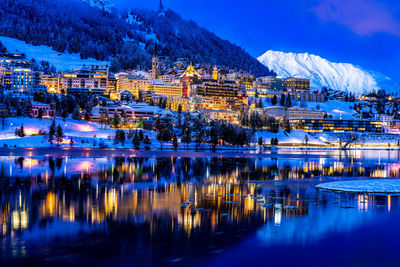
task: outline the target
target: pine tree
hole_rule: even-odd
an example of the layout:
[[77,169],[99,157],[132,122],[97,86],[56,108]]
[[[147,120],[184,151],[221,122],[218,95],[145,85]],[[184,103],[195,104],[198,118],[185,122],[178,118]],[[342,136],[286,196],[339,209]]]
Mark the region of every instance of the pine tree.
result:
[[64,135],[63,130],[61,126],[62,125],[58,125],[57,127],[56,134],[56,140],[58,147],[63,140]]
[[182,112],[182,106],[180,103],[178,106],[178,114],[180,115]]
[[138,133],[136,132],[132,141],[132,142],[136,149],[138,149],[140,145],[140,139]]
[[40,120],[43,116],[43,109],[41,108],[39,108],[38,113],[38,117]]
[[277,97],[275,94],[272,98],[271,103],[272,105],[276,105],[277,103]]
[[126,138],[126,135],[124,130],[120,130],[120,138],[119,136],[120,140],[119,140],[122,146],[124,146]]
[[19,137],[25,137],[26,135],[25,133],[23,124],[21,124],[20,128],[17,128],[15,132],[15,135]]
[[283,94],[281,95],[280,104],[281,106],[285,106],[286,101],[286,97],[285,94]]
[[55,139],[56,129],[56,125],[55,120],[53,120],[51,125],[49,129],[48,140],[51,145],[52,146]]
[[178,147],[178,143],[177,139],[176,134],[174,134],[173,139],[173,146],[175,151],[176,151]]
[[112,120],[112,126],[115,128],[119,128],[120,124],[120,117],[116,111],[115,110]]
[[187,129],[189,128],[185,129],[182,137],[182,142],[186,143],[186,147],[187,146],[191,143],[191,134],[189,129]]
[[260,145],[260,150],[263,144],[263,138],[261,137],[259,137],[258,142],[259,147]]
[[114,144],[116,144],[120,143],[121,139],[121,135],[120,131],[122,130],[118,129],[117,129],[115,133],[114,140]]
[[76,120],[80,120],[81,118],[81,113],[79,105],[76,105],[73,111],[72,115],[72,119]]
[[308,135],[305,135],[304,142],[305,140],[305,146],[308,146],[309,139]]
[[291,128],[290,123],[287,117],[286,116],[283,120],[283,129],[288,133],[292,132],[291,131]]
[[139,139],[141,142],[145,139],[144,138],[143,130],[140,130],[139,133]]
[[151,141],[148,136],[149,135],[146,135],[143,142],[145,146],[145,149],[149,149],[149,145],[151,145]]

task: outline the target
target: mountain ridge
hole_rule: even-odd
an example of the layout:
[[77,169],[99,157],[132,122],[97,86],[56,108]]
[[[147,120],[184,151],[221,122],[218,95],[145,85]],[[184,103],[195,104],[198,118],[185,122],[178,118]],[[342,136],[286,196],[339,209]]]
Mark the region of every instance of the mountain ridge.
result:
[[260,62],[277,73],[277,75],[286,77],[290,76],[295,77],[307,78],[311,80],[311,87],[315,89],[325,87],[341,91],[350,92],[357,94],[373,92],[384,88],[386,91],[397,95],[399,87],[398,83],[394,81],[389,77],[378,72],[365,69],[360,66],[349,63],[338,63],[330,61],[317,55],[306,53],[288,53],[269,50],[258,58]]

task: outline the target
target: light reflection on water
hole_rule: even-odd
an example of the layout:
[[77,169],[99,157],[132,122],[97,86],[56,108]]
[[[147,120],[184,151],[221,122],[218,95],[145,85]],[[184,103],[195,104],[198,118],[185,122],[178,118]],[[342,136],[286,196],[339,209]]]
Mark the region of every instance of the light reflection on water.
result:
[[31,151],[17,155],[0,155],[0,230],[1,258],[7,263],[40,263],[44,260],[48,263],[71,263],[115,261],[125,264],[135,257],[137,264],[194,263],[213,261],[213,255],[224,253],[251,240],[259,248],[279,245],[308,246],[320,241],[333,234],[349,234],[364,225],[375,223],[379,217],[388,216],[398,210],[399,196],[340,195],[316,190],[312,186],[323,181],[350,179],[400,177],[397,151],[373,153],[366,151],[311,153],[295,153],[283,152],[272,156],[266,155],[215,157],[208,156],[186,157],[184,153],[175,158],[169,154],[165,157],[146,155],[138,156],[72,156],[67,153],[44,156],[33,155]]

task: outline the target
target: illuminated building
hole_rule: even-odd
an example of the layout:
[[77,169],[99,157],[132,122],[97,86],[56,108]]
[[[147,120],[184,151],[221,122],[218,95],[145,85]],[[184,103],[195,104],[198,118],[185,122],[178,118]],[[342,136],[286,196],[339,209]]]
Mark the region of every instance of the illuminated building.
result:
[[202,78],[202,77],[197,71],[194,67],[192,63],[190,63],[190,64],[183,74],[180,77],[180,83],[182,87],[182,97],[187,97],[191,96],[192,87],[193,85],[201,82]]
[[139,75],[123,73],[120,73],[115,75],[117,80],[117,88],[119,92],[124,91],[129,91],[136,99],[139,98],[139,92],[144,91],[148,91],[148,89],[150,85],[150,80],[145,78],[145,77]]
[[149,86],[148,87],[148,91],[154,92],[156,95],[173,96],[182,97],[183,95],[183,89],[181,85],[167,84],[159,80],[152,80]]
[[393,116],[388,115],[384,114],[375,114],[375,120],[380,121],[382,122],[383,126],[387,126],[386,127],[390,126],[393,119]]
[[46,74],[42,76],[42,84],[47,87],[47,91],[50,93],[56,93],[58,94],[62,92],[62,87],[61,78],[57,75],[48,75]]
[[190,109],[192,112],[202,110],[219,110],[230,111],[234,111],[237,109],[236,106],[236,101],[233,99],[224,98],[208,97],[194,97],[190,98]]
[[208,97],[223,98],[237,100],[239,92],[238,84],[234,81],[228,80],[224,80],[218,79],[220,80],[205,79],[201,83],[193,85],[193,89],[190,96],[199,97]]
[[266,92],[271,91],[276,91],[281,92],[286,91],[287,87],[286,85],[286,81],[284,78],[267,76],[260,79],[262,80],[256,82],[256,87],[258,91],[259,94],[266,94]]
[[34,71],[29,68],[11,68],[3,71],[3,84],[6,88],[14,90],[18,90],[18,91],[31,93],[44,91],[48,88],[42,85],[42,72]]
[[219,77],[219,72],[217,67],[215,66],[213,69],[212,75],[212,79],[217,80]]
[[291,120],[290,122],[291,124],[300,125],[300,128],[308,132],[353,132],[382,132],[382,121],[357,120],[345,120],[325,119],[321,120],[321,119],[316,120],[310,119],[303,119],[301,120]]
[[254,83],[257,91],[260,95],[268,95],[272,93],[289,91],[293,92],[304,91],[310,91],[310,80],[308,79],[295,78],[291,77],[292,78],[286,78],[274,77],[266,76],[268,77],[263,77]]
[[309,91],[310,89],[310,81],[309,79],[295,78],[292,77],[290,78],[285,79],[288,92],[289,91]]
[[117,79],[114,77],[109,77],[107,82],[107,86],[109,93],[110,91],[110,96],[111,100],[119,100],[120,98],[117,85]]
[[283,119],[286,115],[286,108],[281,106],[271,106],[262,109],[265,114],[270,117],[272,117],[276,119]]
[[324,102],[326,101],[326,97],[325,94],[315,93],[308,92],[304,92],[300,91],[302,92],[290,92],[289,95],[291,96],[291,100],[297,101],[308,102]]
[[42,110],[42,116],[45,117],[54,117],[55,115],[55,111],[51,107],[49,104],[46,104],[38,102],[33,102],[32,105],[32,110],[31,112],[33,117],[38,117],[39,113],[39,110]]
[[81,70],[70,73],[63,73],[61,76],[61,81],[63,89],[65,93],[82,92],[90,92],[103,95],[109,95],[110,91],[108,87],[108,70],[106,66],[101,66],[92,65],[88,67],[84,66]]
[[3,53],[0,58],[0,67],[5,69],[14,67],[29,68],[29,67],[31,64],[29,60],[25,58],[22,54],[16,53]]
[[167,109],[175,111],[178,111],[179,107],[179,104],[181,107],[183,112],[191,111],[190,110],[190,101],[188,98],[178,97],[173,97],[175,96],[164,98],[163,96],[157,95],[155,95],[150,98],[155,102],[153,103],[158,103],[161,99],[165,100],[167,105]]
[[124,112],[125,113],[125,117],[128,122],[132,122],[140,119],[145,120],[149,120],[153,119],[156,114],[153,108],[148,106],[141,105],[133,106],[124,105],[122,106],[99,106],[92,108],[92,113],[91,120],[99,123],[102,119],[107,119],[105,118],[111,119],[116,112],[121,118]]
[[235,81],[238,85],[243,87],[247,90],[249,90],[253,88],[254,84],[254,76],[250,74],[246,73],[232,72],[234,73],[230,73],[226,74],[226,79],[229,80]]
[[324,119],[326,115],[326,112],[322,111],[314,110],[310,110],[306,108],[292,107],[293,108],[289,108],[286,110],[286,114],[289,120],[308,119]]
[[239,114],[237,111],[223,110],[209,110],[203,109],[198,111],[208,119],[211,120],[217,120],[224,121],[228,123],[239,124]]

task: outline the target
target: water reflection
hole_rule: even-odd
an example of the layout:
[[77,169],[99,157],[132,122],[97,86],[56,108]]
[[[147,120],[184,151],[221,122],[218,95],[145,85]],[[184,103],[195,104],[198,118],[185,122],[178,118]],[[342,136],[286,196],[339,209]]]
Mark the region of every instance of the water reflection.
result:
[[399,205],[399,196],[339,195],[315,190],[312,184],[327,180],[367,177],[399,177],[399,163],[389,157],[375,158],[358,153],[354,155],[325,155],[318,157],[248,157],[92,157],[50,156],[42,157],[29,155],[0,157],[0,235],[2,259],[10,263],[35,259],[40,262],[38,256],[45,251],[46,260],[55,263],[60,261],[59,254],[69,255],[72,262],[99,261],[106,259],[113,259],[125,262],[136,255],[142,256],[137,264],[143,263],[190,262],[225,250],[241,243],[255,234],[261,246],[271,246],[275,244],[309,244],[333,232],[347,232],[375,220],[377,213],[388,214]]

